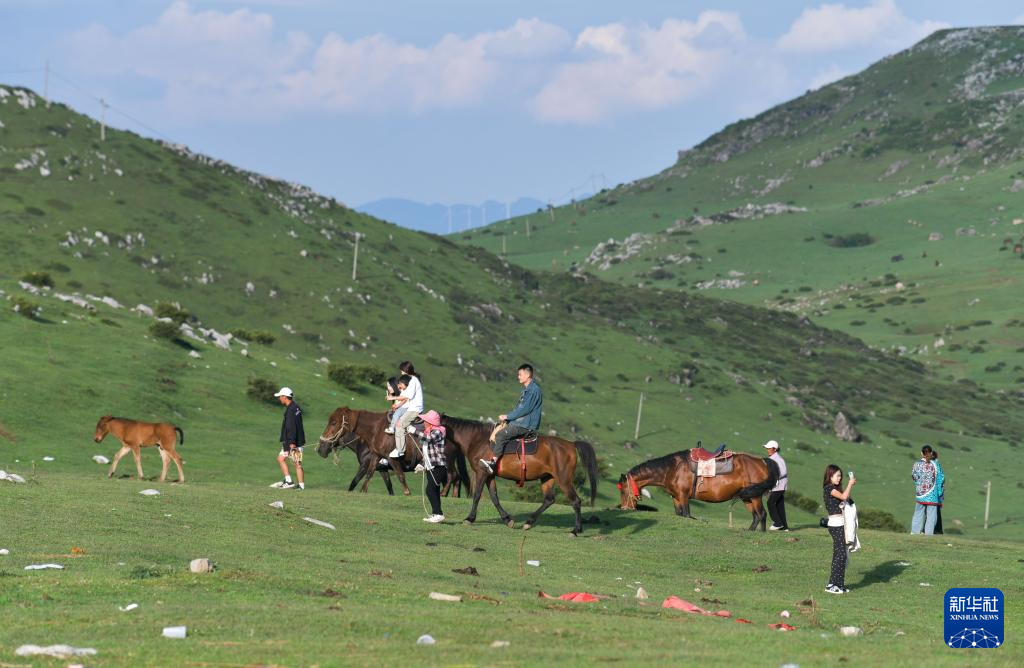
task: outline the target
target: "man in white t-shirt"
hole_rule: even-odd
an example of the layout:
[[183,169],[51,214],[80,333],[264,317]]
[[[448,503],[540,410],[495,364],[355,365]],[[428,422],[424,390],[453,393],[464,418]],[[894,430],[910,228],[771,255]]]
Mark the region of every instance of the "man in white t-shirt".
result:
[[394,430],[396,446],[388,456],[392,458],[399,458],[404,456],[408,432],[408,428],[424,409],[424,401],[422,387],[418,377],[414,375],[405,374],[399,379],[399,383],[405,385],[405,389],[401,393],[396,401],[396,410],[405,409],[395,424]]
[[770,492],[767,501],[767,508],[772,520],[771,530],[788,532],[789,530],[785,512],[784,501],[785,492],[788,486],[788,472],[786,463],[779,453],[779,445],[777,441],[771,440],[762,446],[767,450],[770,459],[778,465],[779,471],[779,477],[777,482]]

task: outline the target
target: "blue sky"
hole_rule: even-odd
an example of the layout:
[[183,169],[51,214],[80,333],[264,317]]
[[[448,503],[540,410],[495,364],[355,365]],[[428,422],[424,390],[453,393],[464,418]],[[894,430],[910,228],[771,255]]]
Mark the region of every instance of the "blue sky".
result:
[[528,196],[558,200],[602,177],[610,185],[655,173],[673,163],[677,149],[690,147],[725,125],[858,70],[942,27],[1023,23],[1024,4],[994,0],[978,3],[905,0],[850,0],[845,2],[743,1],[724,2],[561,0],[511,2],[470,0],[343,2],[327,0],[0,0],[0,81],[42,89],[44,62],[51,62],[51,96],[91,115],[99,115],[99,96],[146,127],[112,111],[108,118],[114,125],[161,136],[247,168],[303,183],[353,206],[388,195],[432,202],[472,202]]

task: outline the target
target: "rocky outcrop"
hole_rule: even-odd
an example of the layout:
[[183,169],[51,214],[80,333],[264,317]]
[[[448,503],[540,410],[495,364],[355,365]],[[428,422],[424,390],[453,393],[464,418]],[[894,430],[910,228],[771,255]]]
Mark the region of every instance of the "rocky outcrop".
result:
[[858,442],[862,439],[861,435],[855,427],[852,422],[844,413],[840,411],[836,414],[833,427],[836,437],[843,441],[850,442]]

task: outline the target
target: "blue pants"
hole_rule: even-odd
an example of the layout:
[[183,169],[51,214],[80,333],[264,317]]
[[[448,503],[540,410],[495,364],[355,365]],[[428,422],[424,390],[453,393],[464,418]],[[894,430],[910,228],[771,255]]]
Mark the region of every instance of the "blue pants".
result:
[[934,505],[928,505],[920,503],[916,503],[912,521],[911,534],[921,534],[923,526],[923,533],[929,535],[933,535],[937,517],[937,512],[938,506]]

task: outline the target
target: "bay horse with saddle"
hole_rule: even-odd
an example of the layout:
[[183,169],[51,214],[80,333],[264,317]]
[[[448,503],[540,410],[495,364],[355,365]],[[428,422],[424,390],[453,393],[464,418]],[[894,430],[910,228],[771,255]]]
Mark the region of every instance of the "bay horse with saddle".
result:
[[578,456],[585,466],[590,486],[590,505],[595,502],[598,473],[596,454],[592,445],[584,441],[571,442],[557,437],[534,435],[523,439],[517,438],[509,442],[493,473],[479,463],[481,459],[489,459],[492,454],[490,440],[494,426],[475,421],[442,415],[441,423],[447,432],[447,439],[457,447],[469,462],[475,473],[472,508],[464,521],[467,525],[475,522],[482,491],[486,487],[503,523],[513,529],[516,523],[499,502],[495,479],[499,477],[515,481],[520,487],[527,481],[540,480],[543,493],[542,505],[528,517],[523,527],[526,531],[536,524],[539,515],[553,504],[557,488],[561,490],[572,505],[575,515],[574,536],[582,532],[581,501],[574,487],[574,479]]
[[765,532],[767,514],[760,498],[777,483],[780,473],[777,464],[772,460],[745,453],[724,452],[712,453],[704,450],[698,442],[698,447],[673,453],[638,464],[620,477],[617,487],[620,491],[620,509],[635,509],[643,488],[649,486],[662,487],[673,499],[677,515],[692,518],[689,506],[690,499],[713,503],[725,502],[735,498],[740,498],[753,517],[749,530],[754,532],[758,525]]
[[182,460],[176,449],[177,437],[180,436],[180,444],[184,443],[184,434],[180,428],[170,423],[152,423],[105,415],[98,420],[93,441],[100,443],[108,433],[114,435],[121,442],[122,446],[115,455],[108,473],[108,478],[113,476],[120,459],[129,452],[133,454],[137,468],[138,478],[143,479],[140,448],[157,445],[162,461],[162,471],[159,479],[162,483],[166,477],[170,461],[173,460],[177,467],[179,476],[177,482],[181,483],[185,482],[182,466]]
[[[387,413],[352,409],[347,407],[339,407],[331,415],[320,437],[317,451],[324,459],[333,451],[348,448],[355,453],[359,462],[359,469],[349,488],[351,492],[362,477],[366,476],[361,492],[366,492],[370,480],[376,470],[381,473],[390,494],[392,490],[388,470],[397,473],[405,496],[411,494],[404,475],[422,461],[422,456],[415,438],[411,438],[406,434],[412,444],[401,458],[393,458],[389,456],[395,444],[394,437],[384,431],[389,425]],[[449,478],[441,493],[447,495],[454,484],[457,494],[464,481],[459,480],[457,469],[461,469],[465,478],[465,464],[459,461],[456,446],[448,444],[445,453],[452,458],[456,465],[449,467]],[[381,459],[387,459],[390,465],[388,469],[378,468]]]

